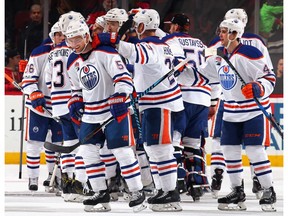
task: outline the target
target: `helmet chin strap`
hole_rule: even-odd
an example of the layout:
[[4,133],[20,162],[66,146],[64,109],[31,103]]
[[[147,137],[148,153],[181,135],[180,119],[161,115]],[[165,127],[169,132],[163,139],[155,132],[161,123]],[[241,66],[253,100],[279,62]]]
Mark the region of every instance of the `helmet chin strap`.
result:
[[238,35],[238,31],[237,34],[234,40],[230,40],[229,37],[229,35],[231,35],[230,33],[228,36],[228,42],[227,46],[224,47],[228,50],[229,47],[231,43],[232,42],[236,40]]

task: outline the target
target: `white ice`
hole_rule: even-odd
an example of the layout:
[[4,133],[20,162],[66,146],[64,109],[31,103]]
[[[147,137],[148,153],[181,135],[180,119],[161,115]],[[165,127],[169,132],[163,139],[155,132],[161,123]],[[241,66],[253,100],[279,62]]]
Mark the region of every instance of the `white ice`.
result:
[[[247,211],[233,212],[219,211],[217,208],[217,200],[212,198],[210,193],[205,194],[200,200],[199,202],[193,202],[191,197],[184,194],[180,196],[182,200],[181,205],[184,211],[180,212],[168,213],[159,212],[161,213],[153,212],[148,208],[138,213],[133,213],[132,209],[128,207],[128,203],[121,198],[120,201],[110,203],[112,209],[110,212],[100,213],[94,213],[84,212],[82,203],[74,203],[64,202],[61,197],[57,197],[52,194],[45,193],[42,183],[46,178],[48,174],[45,164],[40,166],[39,189],[33,196],[28,189],[28,179],[25,164],[22,168],[22,178],[18,179],[19,173],[19,165],[5,165],[5,212],[5,216],[63,216],[104,215],[102,216],[136,214],[137,216],[148,215],[162,216],[175,215],[204,216],[241,215],[254,215],[252,216],[263,215],[276,216],[283,215],[283,168],[272,167],[274,180],[274,187],[277,194],[277,201],[276,205],[277,211],[272,213],[262,211],[258,201],[252,191],[252,181],[250,175],[250,171],[249,167],[244,167],[244,181],[246,197],[247,199],[245,203],[247,207]],[[227,174],[225,174],[221,190],[219,193],[220,196],[224,196],[230,193],[230,186]],[[210,173],[210,167],[208,167],[208,173]]]

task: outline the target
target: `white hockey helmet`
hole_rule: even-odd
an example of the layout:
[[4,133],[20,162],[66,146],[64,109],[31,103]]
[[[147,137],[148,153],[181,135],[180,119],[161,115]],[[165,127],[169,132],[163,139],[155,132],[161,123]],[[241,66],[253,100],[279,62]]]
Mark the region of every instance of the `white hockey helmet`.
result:
[[92,41],[90,34],[89,28],[85,21],[81,20],[74,20],[70,22],[69,23],[66,30],[65,34],[67,38],[67,39],[72,38],[78,36],[82,36],[84,38],[87,33],[89,36],[89,41]]
[[238,19],[226,19],[228,20],[224,20],[221,22],[219,27],[222,28],[226,28],[228,29],[228,33],[230,34],[235,31],[236,33],[237,31],[237,35],[236,38],[241,38],[244,32],[244,24]]
[[69,24],[72,20],[80,20],[85,21],[85,19],[81,13],[73,11],[71,11],[67,13],[61,15],[58,21],[59,23],[59,25],[63,34],[65,35],[66,30]]
[[104,17],[104,20],[107,21],[115,21],[119,22],[119,27],[121,27],[125,21],[126,22],[128,20],[128,16],[127,12],[124,9],[114,8],[108,11]]
[[156,10],[152,9],[142,9],[144,10],[140,10],[133,18],[134,23],[135,21],[135,27],[138,27],[140,23],[143,23],[144,25],[144,29],[143,33],[146,30],[154,30],[158,29],[158,28],[160,24],[160,18],[159,14]]
[[240,8],[233,8],[226,12],[224,19],[238,19],[242,21],[244,25],[244,27],[245,27],[248,21],[248,17],[246,11],[244,9]]
[[49,33],[49,36],[53,42],[54,44],[55,42],[54,38],[55,34],[55,33],[60,32],[62,32],[60,27],[59,22],[56,22],[52,27]]
[[96,23],[102,27],[103,28],[105,28],[105,22],[104,15],[102,16],[97,17],[95,23]]

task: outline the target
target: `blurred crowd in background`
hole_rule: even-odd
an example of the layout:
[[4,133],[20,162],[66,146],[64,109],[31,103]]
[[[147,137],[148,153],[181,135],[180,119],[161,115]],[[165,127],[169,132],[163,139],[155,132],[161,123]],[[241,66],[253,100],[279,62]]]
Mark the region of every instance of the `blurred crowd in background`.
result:
[[[72,10],[82,13],[88,24],[93,24],[98,16],[104,15],[109,10],[116,7],[125,9],[128,11],[133,8],[153,8],[159,12],[161,20],[160,28],[168,32],[168,26],[164,25],[164,21],[170,20],[173,14],[178,13],[185,13],[190,19],[190,29],[189,33],[193,37],[201,39],[207,45],[215,36],[216,29],[227,11],[232,8],[242,8],[248,13],[248,22],[245,31],[259,34],[267,45],[274,67],[275,75],[277,71],[277,77],[282,83],[282,86],[279,82],[275,89],[275,94],[283,94],[283,0],[219,0],[217,1],[205,0],[108,0],[49,0],[48,31],[61,15]],[[28,59],[31,52],[34,48],[41,44],[44,39],[43,32],[44,27],[43,18],[43,0],[5,0],[5,71],[8,66],[20,83],[22,75],[17,76],[17,65],[20,59]],[[282,75],[278,78],[279,63],[282,58]]]

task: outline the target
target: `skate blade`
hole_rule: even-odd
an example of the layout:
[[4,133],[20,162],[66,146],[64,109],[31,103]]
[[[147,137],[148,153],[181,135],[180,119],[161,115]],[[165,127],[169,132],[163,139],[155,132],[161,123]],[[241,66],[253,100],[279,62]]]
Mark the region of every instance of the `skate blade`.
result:
[[152,211],[159,212],[175,212],[182,211],[182,207],[181,207],[179,202],[173,202],[175,203],[159,204],[152,204],[151,209]]
[[109,203],[101,203],[100,205],[100,203],[94,206],[92,205],[85,205],[84,210],[84,211],[89,212],[106,212],[111,211],[111,208]]
[[274,205],[275,204],[262,204],[261,207],[262,211],[267,212],[276,212],[277,211]]
[[133,207],[133,212],[136,213],[141,211],[147,208],[147,206],[142,203],[141,204],[134,206]]
[[229,204],[219,203],[218,208],[219,210],[226,211],[245,211],[247,209],[244,203],[245,202],[240,202],[236,205],[230,205],[229,207]]

